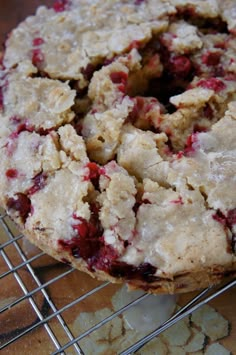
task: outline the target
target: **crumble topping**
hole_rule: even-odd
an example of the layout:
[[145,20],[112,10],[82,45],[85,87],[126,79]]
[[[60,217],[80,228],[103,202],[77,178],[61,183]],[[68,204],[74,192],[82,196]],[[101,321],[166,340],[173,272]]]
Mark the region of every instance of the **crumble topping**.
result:
[[[102,278],[123,279],[134,282],[149,291],[156,288],[159,281],[168,282],[188,273],[207,275],[206,282],[217,275],[236,271],[236,179],[236,89],[235,2],[230,0],[223,2],[216,0],[186,0],[104,1],[71,0],[55,3],[52,8],[40,7],[35,16],[30,16],[11,33],[7,41],[0,74],[0,150],[1,162],[0,202],[25,233],[41,247],[52,251],[53,255]],[[197,277],[193,288],[198,288]]]

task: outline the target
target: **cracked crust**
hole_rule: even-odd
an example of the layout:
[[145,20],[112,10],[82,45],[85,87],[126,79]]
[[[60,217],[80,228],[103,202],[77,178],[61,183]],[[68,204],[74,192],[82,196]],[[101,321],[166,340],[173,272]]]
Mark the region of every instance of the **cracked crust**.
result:
[[[235,24],[232,15],[235,5],[234,1],[224,2],[224,10],[218,0],[198,1],[177,0],[115,1],[84,1],[73,0],[57,2],[51,10],[41,6],[35,15],[28,18],[13,31],[7,41],[0,76],[0,202],[25,235],[36,245],[55,258],[101,279],[116,282],[127,282],[131,289],[141,288],[148,292],[185,292],[217,283],[236,272],[236,145],[235,141],[236,123],[236,107]],[[87,20],[93,16],[93,23]]]

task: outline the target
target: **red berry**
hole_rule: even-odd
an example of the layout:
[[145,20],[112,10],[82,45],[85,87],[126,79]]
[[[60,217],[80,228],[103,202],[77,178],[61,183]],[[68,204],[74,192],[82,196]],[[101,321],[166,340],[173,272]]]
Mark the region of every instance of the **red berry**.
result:
[[31,202],[30,200],[25,194],[21,193],[17,193],[15,198],[9,198],[7,202],[7,208],[11,210],[13,210],[19,213],[19,215],[22,219],[24,223],[25,222],[28,216],[31,211]]
[[141,47],[142,43],[141,42],[137,40],[133,40],[130,44],[128,48],[129,52],[130,51],[133,49],[139,49],[137,48]]
[[224,49],[226,48],[226,43],[224,42],[218,42],[220,43],[216,43],[214,46],[215,48]]
[[24,131],[33,132],[34,129],[33,126],[32,126],[27,122],[23,123],[22,123],[17,126],[17,130],[16,130],[18,134]]
[[229,210],[227,216],[227,221],[230,226],[234,225],[235,223],[236,225],[236,207],[235,209]]
[[6,172],[6,176],[11,179],[13,179],[17,177],[18,175],[18,171],[15,169],[8,169]]
[[207,131],[207,127],[202,126],[198,124],[195,124],[193,128],[193,131],[194,133],[199,132],[206,132]]
[[39,46],[43,44],[44,42],[43,38],[39,37],[35,38],[33,40],[33,46]]
[[84,178],[85,182],[86,181],[90,180],[96,189],[99,189],[99,178],[102,173],[100,168],[97,164],[93,162],[88,162],[86,166],[89,170],[88,176],[87,174]]
[[37,129],[36,130],[33,126],[32,129],[36,131],[40,136],[45,136],[49,134],[50,134],[50,133],[53,129],[54,128],[47,129],[43,129],[45,128],[41,127]]
[[183,151],[179,151],[176,156],[177,159],[181,159],[183,157],[184,153]]
[[202,55],[202,62],[208,66],[215,66],[219,64],[221,55],[221,52],[208,52]]
[[86,165],[89,169],[89,178],[92,179],[96,179],[98,178],[100,174],[100,170],[99,166],[95,163],[94,162],[90,162]]
[[198,137],[198,133],[196,132],[197,133],[192,133],[187,139],[185,148],[184,153],[188,155],[189,154],[194,153],[196,148],[197,147],[193,146],[198,140],[197,135]]
[[126,85],[128,77],[128,74],[124,72],[120,71],[121,72],[113,72],[110,74],[110,78],[113,83],[116,84],[122,84]]
[[111,265],[109,269],[109,272],[112,276],[117,277],[121,277],[127,279],[127,280],[138,279],[148,282],[154,282],[157,278],[153,275],[155,274],[157,269],[152,265],[148,263],[144,263],[137,266],[131,265],[124,262],[118,261],[114,261]]
[[[143,120],[146,119],[144,120],[150,121],[150,111],[156,108],[157,109],[159,108],[158,101],[154,98],[150,98],[138,96],[136,96],[133,100],[134,104],[133,108],[128,117],[129,121],[134,122],[140,118]],[[159,117],[156,113],[156,121],[158,121]]]
[[82,238],[86,238],[89,233],[89,226],[87,221],[81,218],[79,218],[77,219],[81,222],[79,224],[73,225],[73,229],[77,231],[79,236]]
[[72,226],[77,235],[70,240],[60,240],[59,245],[65,249],[70,251],[74,257],[80,257],[87,261],[91,269],[93,268],[95,264],[101,249],[104,247],[104,242],[102,238],[103,230],[99,220],[98,214],[99,210],[97,206],[91,206],[91,216],[89,221],[85,220],[84,218],[73,215],[73,218],[78,222]]
[[[99,212],[99,206],[95,205],[91,205],[91,217],[89,221],[75,215],[72,217],[80,223],[73,225],[74,230],[79,234],[68,240],[58,240],[59,247],[70,252],[75,257],[84,259],[87,263],[90,270],[93,271],[96,269],[105,270],[111,275],[128,279],[134,279],[134,278],[151,282],[156,279],[154,275],[156,271],[155,267],[148,263],[144,263],[137,266],[130,265],[123,262],[117,261],[118,255],[116,250],[112,246],[105,243],[103,235],[103,230],[100,223],[98,214]],[[129,246],[129,241],[124,241],[124,247]],[[145,203],[149,203],[149,201],[145,201]]]
[[209,119],[212,119],[214,114],[213,110],[209,104],[206,104],[206,105],[203,110],[204,116]]
[[110,266],[114,260],[116,260],[118,256],[116,250],[110,245],[106,245],[102,237],[103,245],[103,247],[101,248],[97,258],[94,265],[95,265],[97,269],[102,270],[109,270]]
[[178,199],[170,201],[172,204],[176,204],[183,205],[184,203],[181,196],[178,198]]
[[18,124],[19,125],[22,120],[21,118],[16,115],[15,116],[11,116],[9,119],[11,123],[15,124],[14,125]]
[[129,119],[131,122],[135,122],[138,118],[140,114],[140,113],[143,109],[145,101],[145,98],[138,96],[136,96],[133,100],[134,104],[133,108],[129,115]]
[[220,79],[214,78],[210,78],[208,79],[204,79],[200,80],[197,84],[198,87],[201,87],[213,90],[216,92],[218,92],[222,91],[226,87],[224,83]]
[[41,173],[40,173],[34,177],[33,180],[33,186],[28,189],[28,194],[31,195],[32,195],[41,189],[45,188],[47,176],[45,174]]
[[[22,123],[21,123],[17,126],[16,130],[11,133],[9,137],[12,139],[17,138],[20,133],[25,131],[32,132],[34,131],[34,127],[29,124],[26,122]],[[15,118],[15,122],[17,123],[17,118]],[[14,118],[13,119],[14,121]]]
[[230,81],[236,81],[236,74],[234,73],[229,73],[225,76],[225,80]]
[[212,218],[221,224],[225,226],[226,224],[226,218],[224,214],[219,210],[218,209],[216,213],[212,215]]
[[118,84],[118,89],[123,93],[125,93],[126,89],[127,81],[128,78],[128,74],[124,72],[120,71],[121,72],[113,72],[110,74],[110,78],[111,80],[114,84]]
[[192,64],[189,58],[185,56],[175,56],[170,59],[170,62],[169,69],[171,73],[178,77],[183,77],[183,78],[187,77],[190,73],[192,69]]
[[53,4],[53,8],[55,12],[62,12],[66,10],[68,6],[68,0],[58,0]]
[[41,50],[42,49],[34,49],[32,52],[32,61],[33,65],[37,66],[36,67],[41,64],[44,60],[44,56]]

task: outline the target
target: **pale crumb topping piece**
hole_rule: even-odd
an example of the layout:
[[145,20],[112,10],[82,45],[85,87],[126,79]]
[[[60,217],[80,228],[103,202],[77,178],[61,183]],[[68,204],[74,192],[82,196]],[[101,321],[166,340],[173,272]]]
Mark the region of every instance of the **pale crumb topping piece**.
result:
[[[51,77],[57,79],[74,79],[79,80],[81,89],[89,84],[84,71],[91,64],[95,66],[101,63],[104,58],[109,58],[128,50],[132,41],[137,41],[144,44],[152,38],[152,32],[159,33],[167,28],[168,22],[163,20],[168,14],[175,13],[175,8],[166,1],[163,6],[154,6],[155,2],[149,1],[141,6],[137,6],[133,3],[129,4],[116,0],[112,5],[114,9],[111,9],[109,1],[100,1],[96,3],[88,2],[80,2],[79,7],[77,1],[72,1],[68,7],[68,11],[57,12],[42,6],[38,10],[36,16],[32,16],[27,19],[13,31],[7,41],[7,48],[4,60],[4,64],[8,69],[27,59],[32,61],[37,68],[47,73]],[[43,41],[34,43],[35,38],[41,38]]]
[[145,178],[149,178],[155,181],[166,181],[165,170],[165,165],[163,157],[166,147],[165,144],[169,138],[163,133],[157,134],[147,131],[143,131],[130,125],[125,125],[122,131],[121,138],[121,143],[117,152],[117,161],[122,166],[132,175],[134,175],[137,179],[142,180]]
[[128,73],[129,71],[127,66],[119,62],[114,62],[95,73],[91,81],[88,94],[90,98],[94,102],[89,113],[85,117],[83,121],[83,128],[82,133],[85,139],[90,158],[103,164],[114,158],[116,149],[119,144],[120,135],[123,124],[131,111],[134,105],[133,101],[128,96],[124,96],[125,88],[127,84]]
[[181,94],[174,96],[170,97],[170,102],[177,107],[182,108],[180,107],[198,106],[202,106],[208,102],[210,101],[214,94],[214,91],[210,89],[198,87],[197,88],[191,89],[186,91]]
[[189,89],[178,95],[170,97],[170,102],[177,108],[176,112],[163,114],[161,118],[160,125],[161,130],[169,134],[173,149],[176,151],[183,151],[188,143],[188,138],[194,131],[198,132],[209,130],[219,119],[223,117],[228,105],[234,97],[236,88],[236,84],[234,80],[227,83],[221,79],[213,78],[199,80],[196,76],[192,82],[193,88]]
[[44,144],[40,146],[40,147],[39,151],[42,158],[42,170],[46,172],[49,171],[54,171],[60,168],[61,166],[60,152],[59,151],[58,136],[56,132],[52,132],[46,136],[45,137]]
[[168,32],[164,33],[162,37],[163,43],[167,46],[169,50],[175,53],[180,54],[190,53],[201,48],[202,46],[202,41],[197,32],[197,28],[195,26],[191,25],[184,21],[181,21],[170,24]]
[[[95,72],[89,86],[88,93],[89,98],[93,101],[94,105],[96,105],[97,110],[104,110],[108,108],[113,107],[114,102],[118,102],[122,100],[124,96],[125,88],[127,82],[129,71],[129,66],[119,60],[118,60],[108,65],[101,68],[103,69]],[[137,57],[137,61],[140,61],[141,57]],[[137,63],[133,63],[134,67]]]
[[59,153],[51,135],[44,136],[42,137],[35,133],[31,133],[26,131],[21,133],[16,137],[14,136],[9,138],[6,147],[2,149],[2,156],[0,168],[2,179],[1,185],[7,193],[8,197],[13,195],[18,192],[25,193],[34,185],[34,177],[43,172],[46,174],[50,174],[55,170],[60,168],[60,162]]
[[[39,238],[43,238],[47,240],[50,245],[57,248],[58,239],[71,239],[74,234],[73,226],[73,213],[89,220],[90,214],[89,203],[82,200],[88,195],[90,185],[89,181],[85,181],[81,172],[84,167],[77,163],[76,168],[73,173],[68,169],[62,169],[57,171],[53,176],[48,179],[45,187],[31,196],[31,200],[32,212],[27,219],[26,224],[26,228],[32,231],[40,230],[43,232],[39,234]],[[45,207],[46,205],[50,210],[50,214]]]
[[101,193],[97,199],[101,207],[100,212],[100,218],[102,225],[105,230],[104,237],[107,244],[111,244],[119,249],[120,249],[119,244],[124,244],[121,242],[132,238],[134,232],[136,220],[133,208],[136,202],[135,198],[136,192],[135,181],[124,169],[120,167],[114,162],[111,162],[104,166],[104,172],[100,179]]
[[71,125],[68,124],[59,128],[58,133],[60,137],[60,143],[62,148],[71,158],[72,159],[85,163],[89,161],[87,156],[85,143],[84,142],[83,138],[77,134],[75,130]]
[[[215,210],[219,209],[224,213],[235,208],[236,194],[234,187],[235,183],[236,165],[236,148],[234,135],[234,131],[236,128],[236,121],[232,119],[227,115],[212,127],[212,131],[204,133],[197,133],[194,146],[192,148],[193,156],[185,157],[179,160],[173,162],[172,167],[177,173],[179,175],[186,178],[188,182],[194,189],[198,189],[202,188],[206,196],[209,207],[214,208]],[[173,181],[177,178],[174,176]],[[227,139],[225,139],[225,135],[227,135]]]
[[70,89],[69,84],[60,82],[60,81],[43,78],[19,77],[19,74],[10,74],[8,78],[8,84],[4,94],[4,115],[7,116],[12,126],[12,130],[16,130],[18,125],[25,124],[29,129],[40,129],[47,130],[58,127],[62,124],[67,123],[73,120],[74,114],[71,108],[74,105],[75,91]]
[[115,155],[119,142],[122,127],[129,113],[132,109],[133,103],[130,99],[125,97],[122,101],[116,104],[115,107],[102,112],[89,113],[85,118],[83,122],[83,128],[82,133],[84,137],[90,159],[94,160],[100,163],[100,164],[104,164],[115,157]]
[[[136,228],[137,232],[132,247],[127,248],[122,260],[137,265],[144,261],[158,267],[156,274],[161,277],[170,277],[183,273],[186,268],[190,271],[196,269],[205,269],[216,263],[218,265],[226,265],[231,263],[233,259],[233,255],[228,253],[228,245],[227,240],[223,226],[212,217],[214,213],[210,210],[206,210],[203,197],[198,190],[189,190],[186,185],[184,189],[183,180],[180,192],[161,187],[156,183],[146,181],[144,185],[144,193],[142,199],[144,201],[140,206],[137,212],[137,223]],[[201,253],[198,254],[199,242],[201,246]],[[188,239],[183,236],[188,234]],[[217,244],[214,242],[217,237]]]
[[227,22],[229,31],[230,31],[235,34],[236,30],[236,4],[234,0],[227,0],[223,2],[219,0],[218,1],[218,2],[223,19]]

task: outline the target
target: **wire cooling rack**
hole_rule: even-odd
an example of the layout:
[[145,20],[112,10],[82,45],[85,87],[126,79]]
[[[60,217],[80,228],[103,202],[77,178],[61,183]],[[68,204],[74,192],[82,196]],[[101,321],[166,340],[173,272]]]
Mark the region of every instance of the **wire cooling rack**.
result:
[[[23,236],[19,234],[5,213],[1,212],[0,217],[0,233],[1,237],[0,254],[0,329],[0,350],[8,350],[10,354],[26,354],[33,351],[30,344],[34,344],[35,350],[35,338],[36,330],[40,330],[41,334],[37,336],[38,353],[47,354],[87,354],[82,345],[84,339],[100,328],[112,321],[117,317],[121,317],[123,313],[149,296],[148,294],[144,294],[133,301],[125,304],[85,330],[78,333],[70,326],[67,313],[75,308],[83,309],[86,301],[92,299],[91,304],[97,301],[99,293],[108,290],[112,285],[108,282],[99,283],[95,280],[95,287],[85,289],[78,285],[81,293],[70,297],[66,297],[66,302],[58,304],[58,300],[55,296],[55,291],[64,294],[71,292],[67,289],[58,289],[58,282],[72,277],[77,271],[67,266],[61,267],[57,266],[51,267],[57,270],[56,274],[50,275],[46,279],[39,276],[38,268],[33,266],[35,262],[46,256],[43,252],[39,252],[35,255],[29,257],[22,246]],[[137,340],[118,353],[122,355],[133,354],[159,334],[209,301],[236,285],[236,279],[216,288],[210,287],[200,292],[161,326]],[[40,344],[42,340],[47,343],[47,350],[41,351]],[[32,341],[27,343],[28,352],[24,349],[28,337]],[[10,283],[11,289],[7,290]],[[54,289],[54,295],[50,292]],[[17,348],[13,347],[18,344]]]

